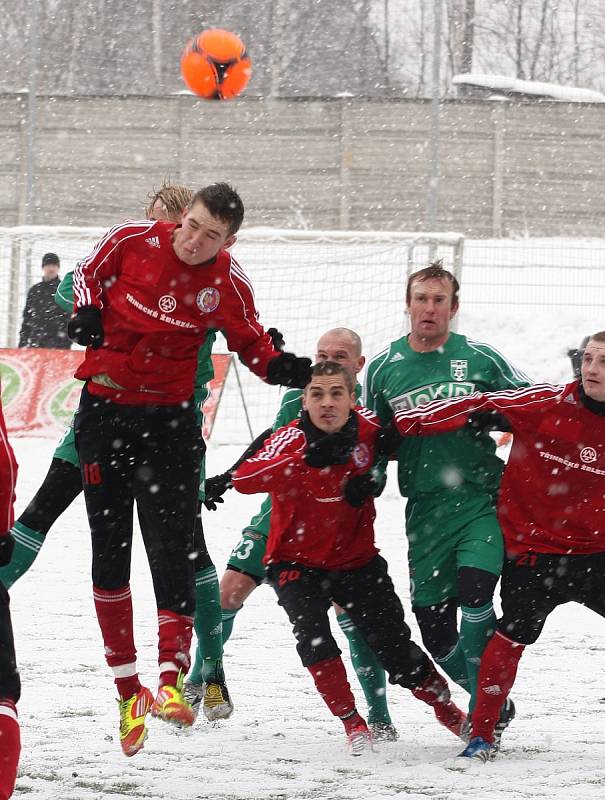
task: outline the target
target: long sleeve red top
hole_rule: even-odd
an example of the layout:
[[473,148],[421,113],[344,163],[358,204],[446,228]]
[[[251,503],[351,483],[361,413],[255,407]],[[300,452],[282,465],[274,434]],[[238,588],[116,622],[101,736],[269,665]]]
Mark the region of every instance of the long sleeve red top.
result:
[[470,413],[475,410],[498,410],[510,420],[514,434],[513,445],[502,479],[498,503],[498,515],[509,556],[529,552],[561,554],[588,554],[605,551],[605,417],[586,408],[581,399],[577,381],[563,386],[537,385],[524,389],[481,394],[477,393],[451,401],[436,401],[412,410],[395,413],[395,422],[400,433],[406,435],[426,435],[454,430],[465,424]]
[[75,376],[84,380],[96,375],[106,375],[121,390],[96,383],[89,384],[91,393],[112,398],[117,402],[132,404],[175,404],[192,396],[199,348],[209,329],[221,330],[225,334],[229,348],[239,354],[250,369],[262,379],[266,379],[268,361],[279,355],[258,319],[252,288],[243,271],[228,251],[220,251],[214,261],[208,264],[189,266],[178,259],[171,243],[176,224],[157,221],[130,222],[115,226],[99,241],[91,255],[78,264],[74,273],[74,308],[93,305],[101,310],[105,339],[103,346],[97,350],[87,349],[85,358]]
[[14,453],[8,440],[7,431],[1,404],[0,405],[0,537],[8,534],[14,522],[14,511],[15,491],[18,467]]
[[303,461],[307,439],[298,419],[277,430],[265,443],[261,451],[241,465],[233,475],[233,485],[238,491],[248,494],[269,492],[272,500],[271,522],[264,564],[290,560],[311,567],[333,570],[355,569],[368,563],[378,552],[374,542],[374,526],[375,511],[373,498],[368,498],[359,509],[352,506],[343,498],[343,484],[350,477],[368,471],[373,463],[375,442],[379,427],[378,419],[366,409],[358,409],[358,442],[347,462],[342,465],[333,465],[322,469],[310,467]]

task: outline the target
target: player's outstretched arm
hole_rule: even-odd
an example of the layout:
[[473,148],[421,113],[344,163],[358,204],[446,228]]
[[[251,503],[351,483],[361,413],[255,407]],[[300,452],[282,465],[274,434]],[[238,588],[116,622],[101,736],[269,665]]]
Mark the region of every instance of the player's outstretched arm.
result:
[[227,490],[233,487],[232,478],[233,474],[243,462],[257,453],[262,447],[265,441],[271,436],[273,429],[268,428],[255,438],[232,466],[223,473],[206,479],[204,489],[205,495],[204,504],[209,511],[216,510],[217,504],[224,503],[223,496]]

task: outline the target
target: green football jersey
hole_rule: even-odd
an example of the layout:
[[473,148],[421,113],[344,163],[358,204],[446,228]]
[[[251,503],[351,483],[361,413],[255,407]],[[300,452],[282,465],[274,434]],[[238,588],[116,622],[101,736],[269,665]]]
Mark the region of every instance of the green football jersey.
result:
[[[433,351],[420,353],[409,347],[407,336],[395,341],[369,362],[362,401],[364,405],[375,412],[383,424],[388,423],[396,410],[413,408],[433,400],[458,397],[477,391],[484,392],[519,388],[530,385],[528,378],[513,366],[497,351],[489,345],[477,342],[452,332],[443,347]],[[403,496],[413,498],[419,495],[446,491],[456,488],[492,493],[497,490],[504,464],[496,454],[496,444],[489,434],[463,428],[455,432],[433,436],[405,438],[398,452],[399,489]]]
[[[302,408],[302,395],[303,393],[301,389],[290,389],[284,394],[278,411],[272,427],[273,431],[288,424],[300,416]],[[264,536],[268,536],[270,525],[271,499],[268,494],[264,500],[258,513],[254,515],[250,522],[244,530],[254,531]],[[356,397],[359,401],[362,391],[360,384],[356,384]]]
[[59,285],[54,296],[55,303],[64,311],[73,312],[74,303],[73,288],[73,271],[70,271],[64,276]]

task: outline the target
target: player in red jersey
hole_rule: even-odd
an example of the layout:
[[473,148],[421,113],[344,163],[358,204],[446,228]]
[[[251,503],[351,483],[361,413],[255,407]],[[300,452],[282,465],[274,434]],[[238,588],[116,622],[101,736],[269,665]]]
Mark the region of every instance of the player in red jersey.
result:
[[505,541],[506,555],[501,588],[503,615],[481,658],[478,700],[472,716],[471,741],[461,756],[487,761],[495,757],[494,732],[501,705],[510,692],[524,648],[538,640],[548,615],[560,604],[576,601],[605,617],[605,504],[603,482],[605,474],[605,331],[590,336],[582,357],[581,378],[563,386],[538,385],[524,389],[473,395],[450,401],[435,401],[417,409],[395,414],[397,430],[404,435],[427,434],[454,430],[464,425],[471,411],[496,411],[506,416],[515,436],[500,488],[498,514]]
[[425,653],[411,639],[400,600],[395,593],[385,562],[374,543],[374,495],[382,484],[379,480],[363,499],[358,496],[373,463],[375,444],[380,429],[377,418],[366,409],[356,408],[355,379],[343,365],[325,361],[314,365],[312,378],[303,394],[303,411],[300,418],[274,432],[259,452],[239,466],[233,476],[233,486],[242,493],[270,492],[272,503],[271,523],[265,558],[268,579],[292,622],[299,655],[331,713],[341,719],[355,756],[372,746],[367,724],[357,711],[338,647],[331,633],[328,612],[333,601],[345,609],[388,673],[391,681],[412,690],[415,696],[432,706],[439,721],[459,736],[466,716],[451,702],[448,686]]
[[[20,679],[16,664],[13,634],[9,606],[9,596],[4,584],[0,581],[0,800],[8,800],[14,789],[20,752],[20,731],[18,722],[16,705],[20,696]],[[0,566],[7,564],[10,560],[14,543],[10,531],[14,521],[14,504],[17,475],[17,462],[8,440],[5,422],[0,401]]]
[[[95,605],[104,641],[107,662],[112,669],[120,697],[120,740],[124,754],[133,756],[144,745],[147,712],[180,726],[191,726],[195,715],[182,694],[183,677],[188,671],[194,605],[193,536],[203,442],[194,411],[193,394],[199,347],[210,330],[223,330],[230,348],[238,353],[252,371],[267,382],[291,386],[304,385],[310,373],[310,360],[276,350],[257,318],[252,289],[243,271],[228,251],[243,220],[244,207],[237,192],[222,182],[196,192],[179,225],[162,221],[125,222],[110,230],[74,272],[75,313],[68,326],[69,337],[88,348],[75,377],[86,381],[74,425],[92,538],[93,558],[92,571]],[[159,689],[155,698],[138,680],[129,584],[134,500],[154,582],[159,624]]]

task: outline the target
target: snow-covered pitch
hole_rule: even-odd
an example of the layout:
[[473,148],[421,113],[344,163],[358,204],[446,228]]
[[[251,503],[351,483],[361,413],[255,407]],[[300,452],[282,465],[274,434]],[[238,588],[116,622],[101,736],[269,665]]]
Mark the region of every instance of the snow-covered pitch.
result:
[[[12,589],[12,610],[24,693],[19,706],[23,743],[22,762],[15,797],[30,800],[165,800],[345,800],[399,798],[410,800],[510,800],[518,797],[539,800],[601,800],[605,795],[605,706],[598,701],[605,695],[605,625],[597,616],[573,604],[553,613],[538,644],[525,651],[514,693],[518,716],[503,738],[503,752],[495,762],[461,774],[450,767],[462,744],[436,723],[428,709],[397,686],[389,689],[390,708],[401,737],[397,743],[381,745],[375,755],[354,759],[347,752],[341,724],[329,714],[297,656],[287,618],[268,587],[260,586],[237,617],[233,636],[226,646],[226,672],[236,709],[232,719],[213,726],[200,719],[190,731],[180,732],[152,719],[146,748],[130,760],[121,755],[118,739],[118,713],[112,679],[105,662],[91,594],[89,532],[81,497],[55,525],[34,567]],[[157,626],[149,572],[137,533],[132,578],[140,669],[143,680],[155,689]],[[408,613],[409,603],[402,502],[392,474],[385,495],[378,500],[377,538]],[[242,527],[258,507],[259,499],[229,492],[220,511],[205,514],[206,538],[220,574]],[[20,466],[17,512],[21,511],[43,479],[55,444],[51,440],[13,439]],[[209,475],[233,463],[240,447],[209,445]],[[366,713],[363,697],[351,669],[342,637],[334,624],[361,712]],[[462,705],[465,695],[456,689],[455,697]]]

